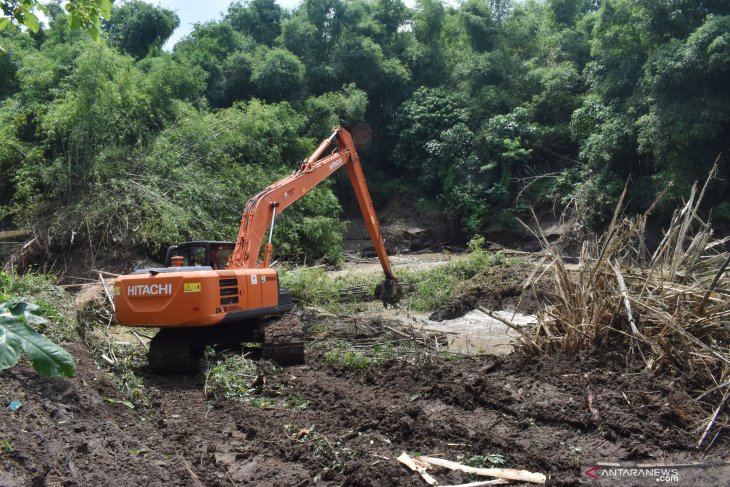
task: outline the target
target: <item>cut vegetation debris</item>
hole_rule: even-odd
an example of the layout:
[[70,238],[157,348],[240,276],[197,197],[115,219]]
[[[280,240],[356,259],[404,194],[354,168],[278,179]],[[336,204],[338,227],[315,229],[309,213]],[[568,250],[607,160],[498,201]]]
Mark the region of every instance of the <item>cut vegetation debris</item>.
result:
[[257,383],[258,375],[256,364],[244,355],[227,355],[221,358],[216,358],[214,350],[210,348],[206,350],[206,363],[204,393],[206,397],[217,399],[242,398],[252,396]]
[[476,482],[465,484],[470,486],[500,484],[511,480],[516,481],[541,484],[545,484],[546,478],[545,474],[531,472],[524,470],[505,468],[478,468],[443,459],[426,456],[421,456],[414,458],[404,452],[396,459],[400,462],[407,466],[412,470],[418,472],[429,485],[440,485],[437,480],[427,472],[428,469],[436,467],[444,468],[482,476],[496,477],[497,481]]
[[325,362],[328,367],[339,369],[364,369],[392,360],[398,360],[409,363],[434,355],[447,353],[448,337],[446,333],[437,330],[431,331],[414,325],[409,326],[402,323],[381,318],[370,319],[350,318],[343,318],[330,325],[319,324],[311,330],[311,349],[326,349]]
[[[714,240],[710,224],[700,218],[698,210],[709,185],[717,172],[716,165],[701,190],[694,186],[685,205],[675,211],[670,225],[655,251],[650,251],[646,243],[647,220],[658,201],[641,216],[621,218],[626,189],[620,199],[608,229],[599,239],[583,243],[578,272],[570,272],[559,254],[541,234],[536,234],[545,248],[544,265],[535,270],[528,284],[533,284],[544,275],[553,279],[553,287],[540,286],[547,304],[537,312],[538,324],[522,341],[522,351],[527,354],[575,354],[582,350],[593,350],[601,354],[617,352],[625,357],[627,365],[675,379],[695,399],[684,419],[688,426],[696,428],[699,446],[712,443],[727,423],[727,414],[722,415],[730,386],[730,289],[727,272],[730,255],[725,248],[729,238]],[[706,419],[702,420],[699,411],[703,411]]]

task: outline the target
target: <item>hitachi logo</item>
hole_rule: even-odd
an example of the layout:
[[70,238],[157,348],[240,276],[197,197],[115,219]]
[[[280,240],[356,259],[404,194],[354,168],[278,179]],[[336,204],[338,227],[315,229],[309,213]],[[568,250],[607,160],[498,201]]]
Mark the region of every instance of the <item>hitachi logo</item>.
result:
[[161,295],[168,295],[172,294],[172,284],[153,284],[151,285],[135,285],[127,287],[127,295],[130,296]]

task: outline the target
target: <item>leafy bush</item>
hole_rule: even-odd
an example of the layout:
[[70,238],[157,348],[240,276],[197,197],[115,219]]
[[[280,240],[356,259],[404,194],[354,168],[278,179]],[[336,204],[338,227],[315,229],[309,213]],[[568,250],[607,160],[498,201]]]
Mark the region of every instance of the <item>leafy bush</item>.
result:
[[333,278],[324,267],[302,267],[289,270],[285,269],[281,271],[279,276],[282,287],[289,289],[294,299],[304,304],[319,306],[332,306],[339,302],[339,289],[358,286],[364,286],[367,294],[374,297],[375,286],[382,280],[382,272],[368,273],[350,273]]
[[[396,272],[396,277],[408,288],[413,289],[412,293],[405,296],[401,304],[406,305],[417,311],[433,310],[450,301],[457,285],[489,267],[503,264],[505,260],[502,254],[484,251],[484,238],[475,238],[469,244],[470,252],[462,256],[457,256],[450,262],[425,270],[415,270],[403,269]],[[289,289],[295,300],[307,305],[336,307],[339,301],[339,290],[351,287],[364,287],[364,294],[374,297],[375,286],[384,278],[381,271],[369,273],[351,273],[344,276],[332,277],[324,267],[305,268],[280,271],[280,281],[282,287]]]
[[[176,242],[199,239],[231,240],[235,238],[246,199],[289,172],[286,164],[300,159],[312,147],[309,139],[297,137],[305,121],[286,104],[268,105],[254,101],[212,114],[198,111],[183,103],[176,104],[176,111],[185,118],[181,123],[162,132],[147,146],[128,154],[115,150],[102,150],[92,157],[93,177],[70,184],[75,177],[60,164],[50,169],[42,169],[45,161],[39,158],[36,163],[28,163],[18,178],[19,190],[15,195],[18,224],[40,226],[37,233],[44,236],[40,245],[54,253],[90,246],[92,256],[111,248],[113,253],[126,248],[144,250],[153,256],[162,248]],[[327,259],[331,262],[340,261],[343,226],[339,220],[340,206],[328,185],[321,185],[281,215],[275,233],[275,259]]]
[[20,275],[0,271],[0,303],[15,298],[20,298],[34,304],[38,308],[34,309],[34,314],[44,318],[43,322],[33,323],[34,329],[50,338],[53,342],[72,341],[78,338],[77,323],[75,316],[76,310],[72,296],[56,284],[55,276],[32,272]]

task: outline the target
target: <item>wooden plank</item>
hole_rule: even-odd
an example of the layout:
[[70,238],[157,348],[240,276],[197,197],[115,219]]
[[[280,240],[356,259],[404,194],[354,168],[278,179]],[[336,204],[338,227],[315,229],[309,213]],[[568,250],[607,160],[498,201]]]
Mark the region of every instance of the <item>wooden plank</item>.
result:
[[30,235],[33,232],[29,229],[18,229],[16,230],[12,230],[0,231],[0,240],[8,238],[19,237]]
[[495,480],[481,481],[477,481],[464,484],[453,485],[443,486],[444,487],[479,487],[483,486],[490,485],[509,484],[509,481],[505,479],[493,479]]
[[418,472],[425,481],[430,485],[438,485],[438,482],[431,476],[427,473],[425,468],[417,464],[413,457],[404,452],[396,459],[401,463],[407,466],[413,471]]
[[418,461],[427,464],[478,475],[489,476],[503,479],[512,480],[542,484],[546,483],[546,476],[541,473],[536,473],[523,470],[504,468],[477,468],[442,459],[425,456],[419,456]]

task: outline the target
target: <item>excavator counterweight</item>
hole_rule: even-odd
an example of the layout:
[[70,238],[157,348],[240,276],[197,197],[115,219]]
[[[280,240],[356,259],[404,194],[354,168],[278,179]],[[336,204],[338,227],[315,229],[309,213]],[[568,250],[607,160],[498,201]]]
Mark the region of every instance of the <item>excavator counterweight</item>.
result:
[[[230,340],[236,343],[252,337],[263,342],[264,355],[285,364],[304,362],[304,343],[300,325],[290,317],[276,320],[271,318],[289,313],[294,308],[288,291],[280,288],[277,273],[269,265],[273,249],[273,235],[277,216],[341,167],[346,168],[369,234],[384,272],[385,282],[378,288],[384,304],[394,304],[400,298],[400,288],[392,271],[377,218],[351,134],[342,128],[337,128],[293,174],[269,186],[247,200],[236,242],[190,242],[170,247],[165,267],[142,269],[117,278],[114,286],[117,323],[126,326],[161,327],[160,331],[151,343],[149,358],[152,369],[161,372],[189,371],[206,347]],[[258,257],[268,232],[262,263]],[[337,149],[330,154],[323,155],[334,141]],[[224,267],[221,256],[226,252],[230,254]]]

